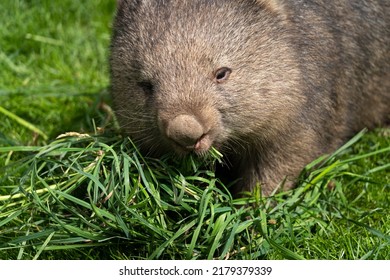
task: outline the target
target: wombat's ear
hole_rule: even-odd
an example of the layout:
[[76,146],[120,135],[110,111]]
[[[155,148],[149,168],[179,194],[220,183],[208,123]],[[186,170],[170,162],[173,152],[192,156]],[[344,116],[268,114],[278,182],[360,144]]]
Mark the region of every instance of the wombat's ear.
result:
[[145,2],[149,0],[116,0],[117,2],[117,18],[122,19],[130,17],[139,10],[139,7]]
[[284,1],[282,0],[255,0],[256,3],[262,6],[262,8],[263,8],[271,12],[277,16],[283,19],[283,20],[287,19],[287,14],[284,8]]
[[117,3],[118,7],[127,6],[136,6],[141,2],[143,1],[139,0],[117,0]]
[[118,9],[125,8],[135,9],[140,6],[143,2],[147,2],[147,0],[117,0],[117,5]]

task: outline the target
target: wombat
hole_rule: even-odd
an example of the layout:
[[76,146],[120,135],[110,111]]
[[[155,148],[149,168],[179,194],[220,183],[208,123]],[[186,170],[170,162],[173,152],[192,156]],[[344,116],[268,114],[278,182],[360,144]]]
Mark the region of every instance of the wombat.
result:
[[281,184],[292,186],[303,167],[322,154],[330,153],[363,128],[369,128],[390,122],[390,0],[171,0],[119,0],[113,27],[110,63],[113,101],[117,116],[124,133],[130,136],[146,154],[157,156],[171,152],[183,155],[190,153],[203,155],[213,146],[223,154],[225,164],[217,167],[217,173],[230,182],[237,180],[233,192],[251,191],[259,182],[264,195],[269,195]]

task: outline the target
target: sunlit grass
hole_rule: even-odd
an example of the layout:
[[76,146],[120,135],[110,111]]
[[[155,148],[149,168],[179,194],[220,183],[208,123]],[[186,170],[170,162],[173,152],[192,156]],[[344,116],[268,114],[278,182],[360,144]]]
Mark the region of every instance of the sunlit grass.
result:
[[[5,175],[0,182],[2,189],[0,197],[0,232],[3,244],[0,253],[9,258],[61,258],[59,252],[71,250],[74,257],[85,254],[92,258],[155,259],[248,259],[289,258],[293,259],[314,258],[336,259],[387,258],[389,253],[388,186],[383,181],[376,179],[374,175],[387,176],[388,164],[370,169],[360,174],[350,171],[358,161],[390,154],[390,147],[378,147],[370,153],[351,156],[345,156],[356,144],[354,140],[324,161],[321,167],[311,170],[310,166],[297,189],[265,198],[255,194],[246,198],[233,199],[228,191],[214,175],[212,165],[199,163],[197,159],[189,157],[182,162],[174,162],[171,158],[157,159],[143,158],[129,140],[117,137],[107,138],[100,136],[75,135],[56,140],[43,147],[0,147],[1,154],[11,154],[7,166],[1,169]],[[384,198],[376,202],[371,199],[377,192]],[[369,203],[375,203],[375,208],[370,208]],[[13,162],[12,157],[20,158]]]

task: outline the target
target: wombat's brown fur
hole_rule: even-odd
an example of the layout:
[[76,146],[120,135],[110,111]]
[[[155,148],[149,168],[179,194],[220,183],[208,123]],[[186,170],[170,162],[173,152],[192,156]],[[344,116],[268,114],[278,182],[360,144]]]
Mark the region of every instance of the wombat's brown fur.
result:
[[293,181],[305,165],[320,155],[331,152],[359,130],[390,121],[390,0],[158,0],[121,0],[119,4],[114,26],[110,58],[113,98],[117,115],[125,133],[129,135],[147,152],[157,155],[172,151],[182,154],[189,152],[204,154],[212,145],[223,153],[227,166],[221,167],[231,180],[239,178],[235,191],[250,190],[260,181],[264,194],[269,194],[285,179]]

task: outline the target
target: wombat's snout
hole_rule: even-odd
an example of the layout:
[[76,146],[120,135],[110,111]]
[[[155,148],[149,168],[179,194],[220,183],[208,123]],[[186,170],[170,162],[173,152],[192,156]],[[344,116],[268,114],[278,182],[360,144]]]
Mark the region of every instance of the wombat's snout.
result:
[[179,147],[177,147],[184,151],[194,151],[197,153],[205,152],[209,149],[211,145],[211,141],[209,136],[203,125],[197,120],[195,116],[182,114],[177,116],[170,121],[168,123],[166,130],[166,136]]

